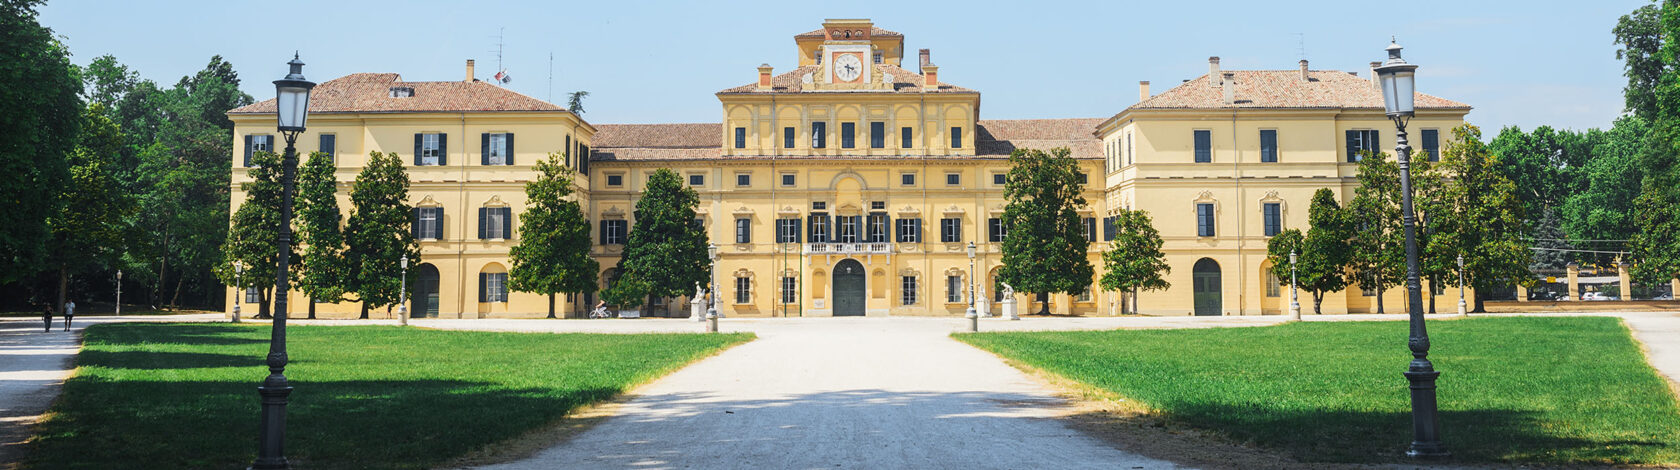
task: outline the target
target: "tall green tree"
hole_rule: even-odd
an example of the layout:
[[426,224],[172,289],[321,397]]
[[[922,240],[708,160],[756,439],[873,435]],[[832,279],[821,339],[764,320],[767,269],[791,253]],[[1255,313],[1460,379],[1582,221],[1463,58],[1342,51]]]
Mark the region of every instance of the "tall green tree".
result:
[[1295,253],[1298,257],[1304,246],[1304,237],[1300,229],[1286,229],[1267,240],[1267,259],[1270,265],[1269,273],[1282,284],[1289,282],[1292,277],[1290,257],[1291,253]]
[[1297,266],[1299,288],[1311,292],[1313,299],[1314,313],[1322,313],[1321,306],[1324,293],[1340,291],[1347,287],[1345,272],[1350,262],[1352,248],[1350,242],[1353,231],[1347,215],[1336,200],[1335,194],[1329,188],[1321,188],[1314,193],[1309,210],[1309,229],[1302,243]]
[[1533,278],[1528,268],[1532,258],[1524,217],[1525,206],[1518,194],[1517,186],[1497,168],[1504,163],[1481,140],[1480,128],[1466,124],[1453,129],[1454,138],[1447,144],[1442,160],[1437,167],[1448,182],[1441,192],[1442,208],[1431,216],[1436,228],[1433,243],[1439,256],[1462,253],[1465,258],[1465,281],[1476,289],[1474,312],[1484,312],[1484,302],[1488,291],[1502,283],[1532,284]]
[[1662,11],[1656,3],[1640,7],[1621,17],[1613,29],[1614,43],[1620,46],[1616,53],[1617,58],[1624,61],[1624,75],[1629,79],[1624,91],[1626,110],[1634,115],[1647,120],[1656,119],[1658,112],[1656,89],[1661,77],[1673,64],[1659,55],[1668,35],[1661,22]]
[[123,146],[121,132],[106,114],[105,106],[95,103],[84,110],[84,121],[77,145],[70,157],[70,177],[67,184],[57,190],[56,212],[47,220],[52,234],[49,244],[52,268],[57,272],[58,306],[67,300],[67,287],[71,276],[85,271],[114,265],[120,256],[126,219],[134,208],[132,197],[121,189],[113,172],[116,160]]
[[[256,318],[271,318],[271,302],[277,274],[278,259],[277,242],[281,221],[280,212],[282,189],[279,179],[281,158],[270,152],[259,152],[252,157],[254,167],[249,170],[251,181],[240,185],[246,193],[246,199],[234,213],[231,226],[220,249],[223,257],[213,271],[226,284],[243,289],[256,288],[259,295],[259,309]],[[234,265],[237,261],[243,268],[243,274],[236,272]]]
[[1163,242],[1158,231],[1153,227],[1151,218],[1145,210],[1122,209],[1116,216],[1113,222],[1114,237],[1103,257],[1105,271],[1100,280],[1102,289],[1129,293],[1134,303],[1131,313],[1137,313],[1136,299],[1140,290],[1163,290],[1170,287],[1170,283],[1164,279],[1164,275],[1170,273],[1171,269],[1162,250]]
[[418,244],[412,231],[413,208],[408,204],[410,180],[396,152],[371,151],[366,165],[355,180],[350,193],[352,208],[345,227],[346,248],[343,255],[344,265],[349,272],[344,277],[344,290],[355,293],[362,304],[360,318],[368,319],[370,307],[391,306],[400,301],[403,280],[401,259],[405,254],[413,265],[421,262]]
[[40,271],[50,234],[47,219],[57,212],[58,191],[69,179],[68,160],[78,141],[76,137],[83,121],[82,88],[65,47],[55,39],[53,31],[39,25],[36,8],[44,2],[37,0],[0,0],[0,111],[0,166],[0,224],[0,282],[16,281]]
[[1064,146],[1045,151],[1034,149],[1015,149],[1010,156],[1011,168],[1007,176],[1004,195],[1006,200],[1002,221],[1006,231],[1002,245],[1002,266],[999,270],[999,279],[1019,291],[1037,293],[1041,304],[1040,314],[1049,314],[1048,295],[1052,293],[1077,294],[1090,286],[1095,271],[1087,255],[1088,243],[1078,210],[1085,207],[1084,188],[1078,165]]
[[590,92],[580,90],[568,94],[568,109],[571,113],[579,115],[585,112],[583,104],[583,100],[589,96]]
[[1398,164],[1385,152],[1367,152],[1358,164],[1357,179],[1359,183],[1346,211],[1352,230],[1349,262],[1348,283],[1376,292],[1377,313],[1385,313],[1382,293],[1390,287],[1403,283],[1406,275],[1403,226],[1401,218],[1401,196]]
[[1642,179],[1640,193],[1635,202],[1635,223],[1638,229],[1630,244],[1632,255],[1635,259],[1633,275],[1643,283],[1657,284],[1680,278],[1680,71],[1676,70],[1680,52],[1680,2],[1665,0],[1658,11],[1655,32],[1660,38],[1660,48],[1654,56],[1660,62],[1652,92],[1653,109],[1651,143],[1639,160],[1646,172]]
[[[699,199],[696,191],[684,185],[678,173],[662,167],[649,176],[646,188],[634,210],[634,223],[617,267],[618,278],[609,289],[606,296],[611,302],[622,305],[640,300],[644,306],[651,300],[649,296],[672,297],[691,293],[696,284],[710,286],[711,261],[707,253],[708,237],[703,227],[694,224]],[[716,288],[706,289],[715,296]]]
[[[1587,242],[1583,240],[1630,240],[1636,233],[1634,203],[1640,192],[1640,183],[1644,173],[1640,163],[1641,155],[1652,147],[1649,122],[1636,116],[1625,116],[1618,119],[1599,144],[1593,147],[1593,156],[1584,169],[1584,189],[1568,196],[1561,211],[1562,227],[1568,238],[1578,245],[1598,251],[1620,251],[1627,246],[1619,242]],[[1599,253],[1584,253],[1574,259],[1588,264],[1607,265],[1614,261],[1613,256]]]
[[311,153],[298,175],[298,190],[296,197],[298,243],[303,247],[302,256],[297,259],[298,282],[295,287],[309,297],[308,318],[316,318],[316,302],[336,303],[344,299],[344,278],[350,271],[344,264],[344,237],[340,227],[342,215],[337,202],[336,165],[330,155],[319,151]]
[[525,184],[527,199],[526,209],[521,216],[519,243],[511,249],[510,287],[515,291],[548,294],[548,318],[555,318],[556,292],[579,293],[593,289],[600,264],[589,254],[592,247],[589,223],[579,203],[568,197],[574,194],[574,172],[563,163],[568,159],[563,153],[550,153],[547,159],[536,163],[537,178]]

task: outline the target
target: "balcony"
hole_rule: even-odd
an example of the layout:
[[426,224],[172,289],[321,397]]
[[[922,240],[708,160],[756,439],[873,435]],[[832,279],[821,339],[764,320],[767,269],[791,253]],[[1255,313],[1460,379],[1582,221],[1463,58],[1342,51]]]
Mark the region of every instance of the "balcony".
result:
[[893,244],[886,242],[877,242],[873,243],[806,243],[805,254],[888,254],[893,253]]

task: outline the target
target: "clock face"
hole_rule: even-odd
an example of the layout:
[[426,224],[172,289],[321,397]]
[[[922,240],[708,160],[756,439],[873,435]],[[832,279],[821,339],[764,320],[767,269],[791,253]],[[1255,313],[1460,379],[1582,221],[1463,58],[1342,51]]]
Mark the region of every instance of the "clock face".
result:
[[850,82],[856,80],[863,71],[862,64],[857,55],[851,54],[837,56],[832,65],[834,68],[834,75],[841,81]]

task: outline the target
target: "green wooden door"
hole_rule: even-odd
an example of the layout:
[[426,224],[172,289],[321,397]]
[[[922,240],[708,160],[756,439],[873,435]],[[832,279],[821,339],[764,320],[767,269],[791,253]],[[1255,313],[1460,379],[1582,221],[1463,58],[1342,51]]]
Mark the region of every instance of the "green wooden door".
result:
[[836,265],[834,270],[832,295],[834,316],[865,316],[866,282],[865,268],[856,260],[846,259]]
[[418,318],[439,317],[439,273],[435,266],[428,264],[421,264],[417,269],[417,278],[413,288],[412,297],[414,305],[410,307],[411,316]]
[[1203,258],[1194,265],[1193,272],[1193,282],[1194,314],[1198,316],[1217,316],[1222,314],[1221,277],[1219,265],[1211,259]]

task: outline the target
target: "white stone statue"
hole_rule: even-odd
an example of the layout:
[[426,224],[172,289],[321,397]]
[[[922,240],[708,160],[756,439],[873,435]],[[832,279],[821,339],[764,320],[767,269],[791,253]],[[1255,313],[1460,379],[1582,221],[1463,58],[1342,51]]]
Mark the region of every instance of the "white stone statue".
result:
[[1014,294],[1014,289],[1009,284],[1000,281],[999,283],[1003,288],[1003,294],[1006,300],[1013,298]]
[[1002,316],[1008,320],[1021,320],[1016,310],[1016,301],[1014,297],[1014,289],[1009,285],[1000,281],[1000,284],[1003,288],[1003,299],[1000,303]]

